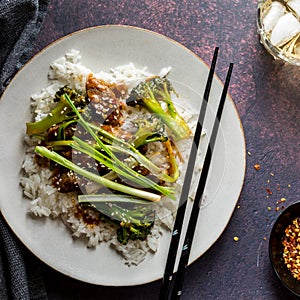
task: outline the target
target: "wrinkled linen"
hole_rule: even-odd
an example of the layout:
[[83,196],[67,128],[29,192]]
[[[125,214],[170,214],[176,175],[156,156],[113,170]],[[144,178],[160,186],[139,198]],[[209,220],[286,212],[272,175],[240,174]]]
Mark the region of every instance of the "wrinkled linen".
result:
[[[31,55],[36,35],[39,31],[46,13],[49,0],[0,0],[0,96],[16,72],[27,62]],[[0,216],[0,300],[11,299],[38,299],[40,300],[47,299],[46,291],[42,276],[42,263],[29,252],[14,234],[8,226],[1,213]]]

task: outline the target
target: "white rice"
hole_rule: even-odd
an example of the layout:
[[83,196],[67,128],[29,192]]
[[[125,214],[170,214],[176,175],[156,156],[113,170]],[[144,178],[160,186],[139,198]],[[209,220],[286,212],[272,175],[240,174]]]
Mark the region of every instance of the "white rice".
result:
[[[21,179],[21,184],[24,190],[24,194],[30,201],[28,209],[29,213],[39,217],[61,218],[63,222],[71,231],[74,238],[86,238],[88,247],[95,247],[103,242],[109,242],[116,251],[121,254],[124,260],[127,265],[137,265],[143,261],[148,253],[154,253],[158,250],[160,236],[166,231],[171,231],[174,220],[174,215],[177,205],[176,201],[165,198],[157,205],[156,212],[156,221],[151,235],[144,241],[129,241],[127,245],[122,245],[116,240],[115,226],[108,223],[100,223],[100,226],[86,224],[83,220],[76,218],[74,211],[74,203],[76,203],[76,193],[59,193],[52,183],[51,177],[52,173],[49,169],[38,166],[35,162],[34,157],[34,148],[36,144],[35,140],[28,137],[25,138],[28,146],[23,166],[25,175]],[[49,72],[49,86],[45,88],[39,93],[32,96],[32,105],[34,113],[34,121],[40,120],[46,116],[52,108],[54,95],[59,88],[65,85],[84,91],[87,75],[93,72],[81,64],[81,57],[79,51],[72,50],[52,63]],[[116,83],[125,82],[129,89],[137,85],[139,82],[152,75],[146,67],[142,69],[137,68],[132,63],[127,65],[117,67],[112,69],[108,72],[99,72],[94,75],[108,82]],[[185,140],[177,145],[186,163],[190,149],[190,142]],[[181,175],[177,182],[176,190],[179,196],[186,164],[180,164],[180,171]],[[193,131],[195,125],[196,118],[192,115],[182,111],[185,120],[187,120]],[[151,159],[154,163],[158,159],[153,152]],[[165,74],[170,71],[166,67],[159,76]],[[198,161],[196,167],[199,172],[201,167]],[[193,185],[199,180],[195,179]]]

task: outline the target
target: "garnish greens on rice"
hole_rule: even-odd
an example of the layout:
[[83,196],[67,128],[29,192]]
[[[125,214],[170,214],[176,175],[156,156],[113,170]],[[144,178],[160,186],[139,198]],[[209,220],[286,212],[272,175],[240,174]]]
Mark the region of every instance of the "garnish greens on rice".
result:
[[[36,215],[53,217],[60,216],[72,231],[74,236],[87,236],[89,246],[96,246],[99,242],[111,240],[117,251],[121,252],[129,264],[138,264],[139,260],[130,261],[130,255],[144,247],[155,251],[160,226],[171,227],[176,197],[176,183],[180,175],[182,161],[180,151],[175,143],[188,139],[191,135],[191,130],[184,118],[178,112],[172,99],[178,96],[166,74],[154,76],[146,71],[134,68],[133,64],[112,69],[108,74],[103,72],[95,74],[81,64],[78,51],[72,50],[51,65],[50,79],[51,85],[40,94],[33,96],[34,104],[34,120],[26,124],[30,145],[24,167],[27,174],[21,181],[26,195],[31,199],[31,211]],[[42,185],[33,187],[27,180],[42,174],[45,180]],[[41,192],[44,183],[47,187],[48,192]],[[160,214],[164,210],[164,218]]]

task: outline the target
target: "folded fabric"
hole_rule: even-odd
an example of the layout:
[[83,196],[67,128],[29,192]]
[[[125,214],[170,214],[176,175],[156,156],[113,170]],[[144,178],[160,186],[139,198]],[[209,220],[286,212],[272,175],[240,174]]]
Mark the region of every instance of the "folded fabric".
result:
[[42,277],[41,262],[36,258],[22,245],[20,243],[8,227],[2,215],[0,215],[0,291],[0,299],[20,299],[24,300],[31,299],[42,300],[47,298],[45,286]]
[[[34,40],[41,26],[47,10],[49,0],[0,0],[0,95],[1,95],[15,73],[27,62],[31,55],[34,44]],[[9,299],[40,299],[38,300],[47,299],[45,287],[42,279],[41,270],[42,263],[29,252],[21,243],[9,228],[2,215],[0,213],[0,300]]]
[[46,13],[49,0],[0,0],[0,71],[0,96],[9,82],[9,81],[16,72],[30,57],[36,35],[40,29]]

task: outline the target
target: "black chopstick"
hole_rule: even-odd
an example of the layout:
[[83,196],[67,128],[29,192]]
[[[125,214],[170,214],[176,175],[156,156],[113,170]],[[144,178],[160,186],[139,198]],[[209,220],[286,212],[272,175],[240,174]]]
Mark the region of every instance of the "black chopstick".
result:
[[159,298],[160,300],[164,300],[168,299],[168,298],[173,280],[174,267],[178,250],[179,243],[186,207],[188,195],[193,175],[193,171],[202,132],[202,127],[204,120],[205,115],[210,92],[219,49],[220,48],[216,47],[214,53],[205,89],[201,106],[197,124],[192,144],[192,146],[186,172],[183,186],[180,198],[177,212],[175,220],[170,244],[164,274],[162,281]]
[[185,271],[188,264],[191,248],[197,223],[201,205],[203,193],[204,191],[208,175],[210,165],[218,131],[225,102],[232,72],[233,64],[231,63],[229,67],[224,86],[213,127],[209,143],[205,157],[204,163],[195,197],[186,233],[185,238],[177,271],[175,278],[174,285],[172,292],[171,299],[180,299],[182,292]]

